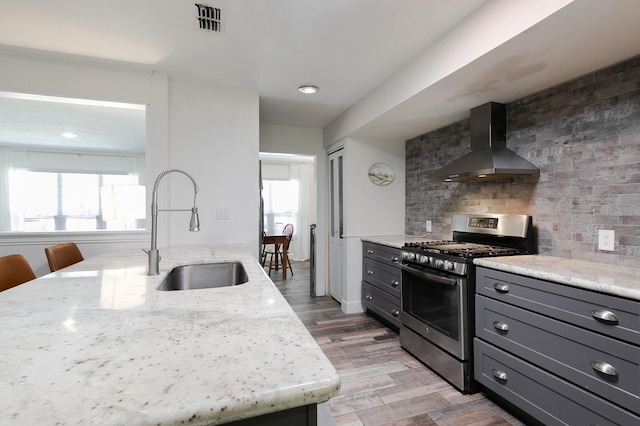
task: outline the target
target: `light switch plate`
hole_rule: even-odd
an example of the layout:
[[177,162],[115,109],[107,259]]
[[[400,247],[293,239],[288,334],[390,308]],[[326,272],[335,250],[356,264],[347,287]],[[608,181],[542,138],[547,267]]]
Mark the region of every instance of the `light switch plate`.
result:
[[216,211],[216,219],[219,220],[229,220],[230,218],[228,209],[221,208],[217,208]]
[[608,251],[614,251],[615,231],[613,230],[599,230],[598,237],[598,249]]
[[431,220],[426,220],[426,232],[428,233],[432,232],[432,224]]

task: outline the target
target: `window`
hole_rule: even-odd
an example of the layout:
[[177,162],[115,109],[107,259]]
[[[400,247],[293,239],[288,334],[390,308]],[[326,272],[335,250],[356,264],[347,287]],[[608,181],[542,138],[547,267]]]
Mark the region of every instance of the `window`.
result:
[[42,232],[135,230],[144,228],[145,221],[140,219],[104,220],[99,189],[104,185],[144,185],[146,105],[93,100],[66,98],[0,91],[0,115],[4,124],[0,127],[0,232]]
[[137,184],[137,176],[129,175],[42,172],[19,169],[12,169],[9,175],[9,184],[11,227],[10,231],[38,232],[63,231],[121,230],[126,229],[140,229],[143,225],[136,219],[112,221],[102,221],[102,207],[100,201],[100,189],[101,185],[124,184]]
[[264,231],[268,234],[281,234],[284,227],[287,223],[297,223],[299,199],[299,180],[275,181],[265,180],[263,184],[264,212]]

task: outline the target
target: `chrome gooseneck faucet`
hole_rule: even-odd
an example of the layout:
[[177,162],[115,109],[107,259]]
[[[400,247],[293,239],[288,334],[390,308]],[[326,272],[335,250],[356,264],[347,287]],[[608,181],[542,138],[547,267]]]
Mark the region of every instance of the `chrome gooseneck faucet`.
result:
[[[198,190],[198,186],[194,178],[184,171],[179,169],[169,169],[160,173],[156,179],[153,187],[151,211],[152,217],[151,242],[151,247],[149,251],[144,250],[148,255],[148,275],[159,275],[159,264],[160,258],[157,246],[157,216],[159,211],[192,211],[191,217],[189,231],[195,232],[199,231],[200,223],[199,224],[198,210],[196,206],[196,198]],[[158,209],[157,203],[158,191],[158,187],[161,180],[164,176],[173,172],[177,172],[185,175],[192,181],[194,188],[194,202],[192,209]]]

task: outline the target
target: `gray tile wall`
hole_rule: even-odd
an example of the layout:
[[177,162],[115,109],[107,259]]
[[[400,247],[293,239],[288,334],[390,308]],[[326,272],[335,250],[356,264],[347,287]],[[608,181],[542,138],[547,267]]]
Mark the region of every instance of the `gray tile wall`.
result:
[[[591,260],[606,263],[640,267],[640,56],[507,104],[507,146],[540,168],[540,177],[519,177],[492,181],[461,183],[432,183],[425,180],[427,171],[441,167],[469,150],[469,124],[468,119],[409,140],[406,144],[406,233],[416,235],[425,234],[425,219],[433,220],[433,238],[451,238],[450,220],[452,213],[508,213],[532,215],[538,234],[540,254]],[[615,252],[597,250],[598,229],[615,229]]]

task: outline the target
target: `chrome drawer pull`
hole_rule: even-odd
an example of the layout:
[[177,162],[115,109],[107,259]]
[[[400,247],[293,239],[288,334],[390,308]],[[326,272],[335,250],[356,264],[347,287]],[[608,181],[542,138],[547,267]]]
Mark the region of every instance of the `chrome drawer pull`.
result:
[[508,293],[509,291],[509,287],[507,284],[501,283],[494,283],[494,288],[497,292],[502,293]]
[[391,262],[392,261],[397,263],[399,260],[400,259],[396,256],[392,256],[391,258]]
[[400,312],[399,310],[393,310],[392,313],[393,316],[395,317],[399,316]]
[[497,369],[493,369],[492,372],[493,376],[497,379],[501,381],[506,382],[507,380],[507,375],[506,373],[502,371]]
[[372,254],[374,253],[374,250],[370,249],[367,249],[367,253]]
[[369,295],[368,294],[365,298],[370,301],[371,300],[373,300],[373,296]]
[[500,331],[507,332],[509,329],[509,325],[500,321],[494,321],[493,324],[494,328]]
[[372,270],[367,270],[367,274],[369,275],[373,275],[374,273],[374,271]]
[[612,325],[616,325],[619,323],[618,319],[615,314],[607,310],[592,310],[591,314],[593,318],[601,322]]
[[607,363],[598,361],[592,361],[591,363],[591,367],[596,371],[604,374],[609,376],[616,377],[618,376],[618,373],[615,368],[611,365]]
[[399,281],[395,280],[394,279],[391,283],[391,284],[393,287],[397,287],[399,285]]

